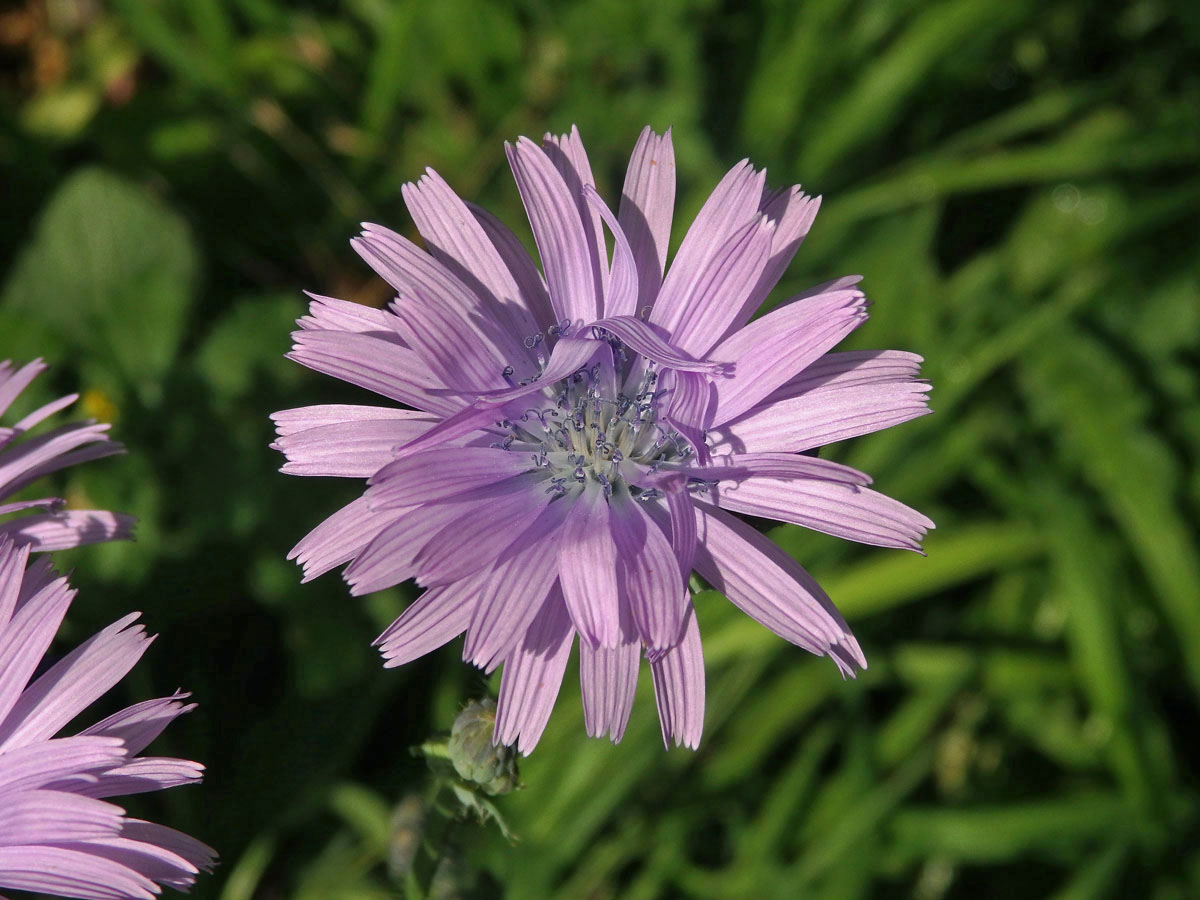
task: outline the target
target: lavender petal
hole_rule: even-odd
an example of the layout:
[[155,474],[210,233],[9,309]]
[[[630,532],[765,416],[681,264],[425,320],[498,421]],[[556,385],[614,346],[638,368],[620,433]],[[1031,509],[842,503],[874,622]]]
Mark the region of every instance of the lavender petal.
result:
[[[675,196],[675,161],[670,129],[660,137],[648,125],[639,136],[628,165],[618,211],[618,222],[627,238],[635,261],[638,287],[637,314],[652,307],[658,295],[663,279],[670,236]],[[606,309],[605,315],[620,314]]]

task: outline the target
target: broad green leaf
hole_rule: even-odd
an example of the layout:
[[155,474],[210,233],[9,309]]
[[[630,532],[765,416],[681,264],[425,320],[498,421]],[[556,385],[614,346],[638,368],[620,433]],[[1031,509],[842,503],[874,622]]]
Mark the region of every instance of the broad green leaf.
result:
[[289,334],[295,327],[295,319],[304,312],[303,297],[289,295],[240,298],[211,330],[195,355],[197,369],[207,384],[211,386],[223,405],[242,398],[254,387],[256,377],[266,373],[280,383],[295,383],[302,374],[283,357],[290,348]]
[[162,380],[175,357],[185,327],[196,280],[197,257],[185,222],[140,187],[101,169],[83,169],[64,182],[41,215],[29,244],[24,250],[0,296],[0,304],[57,331],[79,352],[99,361],[145,404],[154,405],[162,394]]

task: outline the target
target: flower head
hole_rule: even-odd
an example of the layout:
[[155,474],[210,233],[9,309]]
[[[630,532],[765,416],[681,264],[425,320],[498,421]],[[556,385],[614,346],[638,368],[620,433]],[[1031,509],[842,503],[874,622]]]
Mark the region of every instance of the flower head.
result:
[[[12,496],[43,476],[75,464],[125,452],[122,445],[108,438],[108,425],[87,421],[68,423],[31,438],[26,435],[51,416],[75,402],[77,395],[68,395],[38,408],[10,426],[0,426],[0,536],[7,535],[17,542],[41,551],[56,550],[132,536],[134,517],[100,510],[66,510],[63,498],[44,497],[10,502]],[[0,417],[21,393],[47,367],[40,359],[17,368],[8,361],[0,361]]]
[[0,811],[0,887],[101,900],[154,897],[162,885],[184,890],[213,862],[214,851],[194,839],[166,827],[126,816],[122,808],[104,799],[198,782],[204,767],[185,760],[138,755],[173,719],[193,708],[184,692],[134,705],[70,737],[54,735],[125,676],[152,641],[135,622],[137,612],[122,618],[37,674],[74,594],[64,578],[55,575],[46,557],[26,568],[30,549],[0,534]]
[[575,129],[538,145],[524,137],[506,150],[542,258],[540,273],[512,232],[486,212],[463,202],[432,169],[402,193],[429,252],[388,229],[368,224],[352,245],[399,294],[386,311],[314,295],[290,358],[390,398],[403,407],[317,406],[275,413],[285,473],[366,478],[366,493],[314,529],[292,552],[310,579],[341,564],[354,594],[368,593],[412,578],[428,590],[376,641],[389,666],[403,664],[466,632],[465,658],[488,671],[504,663],[495,739],[529,752],[543,732],[577,633],[587,730],[619,741],[626,725],[643,651],[649,661],[665,740],[696,747],[703,726],[704,682],[701,646],[687,583],[693,570],[740,608],[788,641],[831,658],[848,676],[866,664],[859,646],[828,597],[798,564],[732,512],[772,518],[866,543],[917,550],[930,520],[870,488],[868,475],[803,453],[824,444],[894,425],[928,412],[916,355],[898,352],[828,352],[867,316],[856,276],[823,283],[750,322],[809,230],[820,203],[795,187],[772,192],[748,161],[736,165],[714,190],[665,269],[675,190],[672,138],[645,129],[633,152],[616,215],[597,193],[583,146]]

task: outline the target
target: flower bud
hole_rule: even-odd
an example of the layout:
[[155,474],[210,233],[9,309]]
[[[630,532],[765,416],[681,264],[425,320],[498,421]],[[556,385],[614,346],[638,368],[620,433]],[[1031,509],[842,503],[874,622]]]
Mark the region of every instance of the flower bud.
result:
[[519,783],[515,750],[507,746],[492,744],[495,727],[496,705],[490,698],[479,701],[470,701],[454,721],[448,746],[450,760],[455,770],[462,779],[480,786],[489,795],[504,794],[516,788]]

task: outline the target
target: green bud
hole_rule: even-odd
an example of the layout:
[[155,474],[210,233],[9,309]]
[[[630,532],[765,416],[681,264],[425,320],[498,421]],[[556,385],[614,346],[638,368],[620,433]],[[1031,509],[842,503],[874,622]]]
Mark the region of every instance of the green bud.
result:
[[511,747],[494,745],[492,741],[495,728],[496,704],[490,698],[479,701],[470,701],[454,721],[448,745],[449,758],[457,774],[466,781],[478,785],[489,795],[503,794],[514,790],[519,783],[515,751]]

